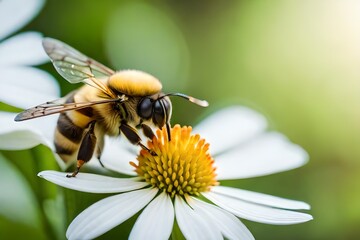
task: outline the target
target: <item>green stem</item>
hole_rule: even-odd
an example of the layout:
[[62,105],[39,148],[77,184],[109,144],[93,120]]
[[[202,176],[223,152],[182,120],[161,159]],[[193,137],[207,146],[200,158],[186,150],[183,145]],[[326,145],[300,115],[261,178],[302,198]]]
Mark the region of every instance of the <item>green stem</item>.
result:
[[[48,218],[45,212],[44,206],[43,204],[44,200],[48,198],[48,192],[45,186],[46,182],[39,179],[39,185],[38,183],[34,190],[35,190],[37,202],[40,210],[40,218],[44,231],[49,239],[63,239],[63,238],[57,235],[55,230]],[[33,160],[35,177],[40,171],[44,170],[42,168],[42,163],[41,165],[42,159],[47,154],[41,154],[39,153],[39,149],[33,149],[32,148],[31,153]]]

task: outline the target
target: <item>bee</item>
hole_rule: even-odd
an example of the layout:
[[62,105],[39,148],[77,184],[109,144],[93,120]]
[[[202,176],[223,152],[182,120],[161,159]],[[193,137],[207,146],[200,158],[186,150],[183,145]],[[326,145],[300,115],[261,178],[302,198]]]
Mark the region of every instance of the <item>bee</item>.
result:
[[54,101],[50,101],[32,108],[23,111],[15,117],[15,121],[21,121],[49,115],[59,113],[54,139],[54,143],[57,154],[66,162],[77,160],[77,165],[75,171],[66,177],[76,177],[81,167],[95,155],[100,160],[105,135],[114,136],[124,135],[132,144],[137,145],[155,155],[157,155],[147,148],[142,142],[137,129],[142,129],[144,134],[147,138],[152,139],[154,135],[151,127],[162,128],[166,126],[169,140],[171,140],[170,129],[170,121],[172,113],[172,106],[169,96],[177,96],[203,107],[208,107],[207,101],[197,99],[181,93],[170,93],[166,94],[162,92],[162,84],[158,79],[147,73],[136,70],[127,70],[115,71],[90,58],[66,44],[58,40],[50,38],[43,38],[43,48],[50,58],[55,68],[60,75],[72,84],[81,83],[86,83],[78,89],[71,92],[64,97]]

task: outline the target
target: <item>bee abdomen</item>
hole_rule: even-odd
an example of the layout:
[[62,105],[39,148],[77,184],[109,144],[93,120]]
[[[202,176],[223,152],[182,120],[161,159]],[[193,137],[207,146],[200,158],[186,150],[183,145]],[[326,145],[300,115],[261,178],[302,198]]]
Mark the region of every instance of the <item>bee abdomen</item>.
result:
[[57,125],[55,132],[55,140],[54,144],[55,144],[56,151],[65,162],[69,161],[74,160],[76,152],[77,153],[83,136],[84,130],[83,128],[76,125],[73,120],[69,117],[67,113],[61,113],[58,120]]
[[54,143],[56,152],[61,158],[64,162],[67,162],[75,160],[76,156],[76,154],[80,145],[80,143],[75,143],[71,141],[72,140],[65,137],[56,129],[55,132],[55,138]]
[[58,120],[57,124],[57,128],[60,133],[65,137],[69,139],[73,142],[75,143],[79,143],[81,141],[84,129],[74,124],[74,123],[66,113],[61,113]]
[[65,155],[70,155],[74,154],[75,151],[69,148],[63,147],[65,146],[58,144],[60,143],[55,142],[56,153],[58,154]]

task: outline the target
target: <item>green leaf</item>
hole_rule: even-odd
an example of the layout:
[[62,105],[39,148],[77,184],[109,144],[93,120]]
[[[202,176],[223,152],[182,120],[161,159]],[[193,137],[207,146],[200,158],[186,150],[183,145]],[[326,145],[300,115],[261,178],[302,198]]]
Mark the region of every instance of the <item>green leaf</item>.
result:
[[39,212],[36,206],[37,206],[36,199],[29,185],[29,184],[19,171],[10,164],[2,154],[0,154],[0,189],[2,190],[2,194],[0,196],[0,215],[12,221],[24,224],[30,226],[34,227],[38,226],[40,222],[39,217]]

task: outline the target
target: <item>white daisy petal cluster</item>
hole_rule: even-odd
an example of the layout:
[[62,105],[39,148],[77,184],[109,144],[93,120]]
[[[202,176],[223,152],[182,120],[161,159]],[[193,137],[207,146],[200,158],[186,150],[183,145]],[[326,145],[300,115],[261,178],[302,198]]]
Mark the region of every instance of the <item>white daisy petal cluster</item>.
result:
[[[92,193],[112,193],[117,194],[99,201],[86,209],[73,220],[68,229],[66,235],[70,239],[89,239],[97,237],[115,227],[142,210],[130,234],[130,239],[168,239],[171,234],[175,218],[186,239],[253,239],[252,235],[239,218],[262,223],[281,225],[302,223],[312,219],[312,215],[292,210],[307,210],[311,207],[306,203],[239,189],[213,184],[208,191],[201,191],[200,194],[212,203],[205,202],[196,195],[175,193],[171,195],[168,186],[163,188],[153,184],[155,180],[144,181],[145,175],[138,174],[143,171],[162,173],[160,168],[164,168],[164,164],[156,166],[154,171],[136,162],[136,152],[116,146],[116,140],[107,144],[102,160],[107,166],[113,166],[113,170],[138,176],[130,178],[117,178],[93,174],[79,173],[76,178],[65,178],[66,173],[51,171],[42,171],[39,176],[58,185],[74,190]],[[308,154],[300,147],[292,143],[282,134],[275,132],[265,132],[267,126],[265,118],[256,112],[247,108],[234,106],[219,111],[210,116],[194,129],[201,137],[206,136],[205,140],[209,142],[211,155],[215,156],[213,164],[217,174],[216,180],[233,179],[241,179],[266,175],[293,169],[303,165],[308,161]],[[163,155],[175,155],[170,150]],[[134,172],[134,164],[139,168]],[[201,139],[196,145],[201,145]],[[134,162],[131,166],[128,161]],[[160,179],[167,175],[162,174]],[[175,166],[171,172],[176,171]],[[160,160],[155,159],[154,163]]]
[[32,18],[36,16],[39,11],[42,7],[44,2],[43,0],[4,0],[0,2],[0,63],[1,77],[0,81],[1,87],[0,96],[0,100],[11,105],[21,108],[26,108],[29,106],[38,104],[59,96],[59,89],[53,77],[46,72],[30,66],[41,64],[49,61],[47,56],[42,47],[42,37],[40,33],[34,32],[24,32],[8,38],[8,36],[28,23]]
[[[45,63],[49,60],[42,47],[42,37],[40,33],[34,32],[25,32],[9,37],[9,35],[26,25],[30,20],[36,16],[44,4],[44,0],[2,0],[0,4],[0,70],[1,74],[0,83],[1,88],[0,93],[0,101],[9,105],[21,108],[28,108],[59,97],[59,87],[54,78],[46,72],[31,66]],[[56,121],[56,116],[22,123],[15,123],[14,118],[17,114],[0,111],[0,149],[13,150],[25,149],[33,147],[39,144],[44,144],[53,149],[52,137],[54,128]]]

